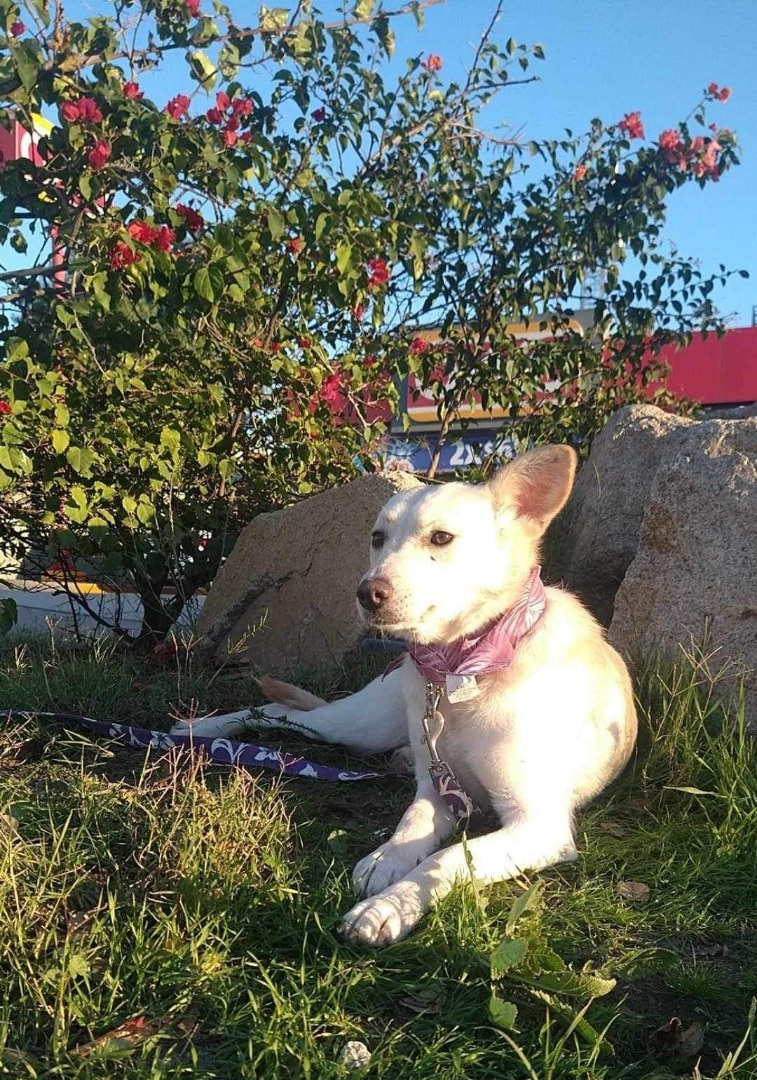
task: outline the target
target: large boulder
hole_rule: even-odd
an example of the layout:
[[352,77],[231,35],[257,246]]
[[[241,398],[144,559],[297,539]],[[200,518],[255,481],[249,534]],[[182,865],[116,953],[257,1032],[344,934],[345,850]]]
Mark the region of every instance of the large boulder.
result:
[[647,497],[662,459],[679,444],[693,422],[668,414],[652,405],[627,406],[615,413],[594,440],[589,458],[580,470],[573,492],[550,537],[550,572],[577,593],[604,625],[609,625],[616,593],[636,553]]
[[681,643],[706,639],[711,669],[722,672],[726,684],[745,672],[747,722],[757,729],[757,418],[733,420],[709,420],[686,425],[666,447],[653,475],[645,475],[646,497],[637,550],[616,596],[609,639],[623,652],[633,655],[656,648],[675,656]]
[[379,509],[397,492],[423,486],[412,476],[398,471],[366,475],[346,485],[322,493],[284,510],[259,515],[242,533],[213,584],[196,625],[202,655],[219,663],[230,658],[253,666],[258,671],[282,674],[310,669],[335,670],[362,635],[355,600],[356,588],[368,565],[370,531]]

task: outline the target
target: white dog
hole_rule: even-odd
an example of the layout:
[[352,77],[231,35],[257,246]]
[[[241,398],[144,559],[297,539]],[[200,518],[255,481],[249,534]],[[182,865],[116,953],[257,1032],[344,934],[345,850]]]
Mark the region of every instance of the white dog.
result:
[[[247,728],[295,723],[315,737],[367,752],[387,751],[411,743],[418,792],[391,838],[357,864],[352,881],[363,899],[346,914],[341,930],[348,939],[373,945],[395,942],[412,930],[427,909],[463,878],[492,883],[576,857],[572,816],[621,772],[633,751],[637,726],[630,678],[622,660],[606,641],[602,629],[573,596],[559,588],[542,588],[538,571],[540,538],[569,496],[575,472],[576,456],[567,446],[549,446],[526,453],[500,470],[487,485],[451,483],[395,495],[379,514],[372,535],[371,567],[357,589],[360,606],[375,630],[404,639],[410,649],[395,669],[354,695],[329,704],[289,684],[264,679],[265,693],[280,704],[263,719],[252,710],[195,721],[195,734],[229,736]],[[470,801],[496,814],[501,827],[485,835],[444,847]]]

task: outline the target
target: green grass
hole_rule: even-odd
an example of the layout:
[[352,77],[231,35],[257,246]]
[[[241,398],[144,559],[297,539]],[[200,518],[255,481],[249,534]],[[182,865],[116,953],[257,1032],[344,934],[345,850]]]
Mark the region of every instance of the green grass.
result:
[[[596,1078],[757,1077],[757,1034],[748,1031],[750,1002],[757,993],[757,751],[734,717],[722,714],[702,656],[683,657],[673,669],[652,665],[638,675],[642,732],[637,759],[617,785],[579,818],[580,860],[544,873],[540,904],[522,920],[528,941],[548,945],[577,971],[586,965],[618,981],[613,993],[591,1004],[586,1015],[596,1029],[608,1028],[604,1046],[593,1047],[560,1012],[513,981],[503,993],[518,1005],[518,1032],[502,1032],[489,1020],[490,954],[503,935],[509,909],[528,881],[511,882],[483,891],[461,886],[405,942],[375,953],[345,946],[334,934],[340,916],[350,904],[351,866],[395,823],[412,792],[408,781],[398,779],[339,785],[206,768],[185,758],[154,759],[31,719],[5,724],[0,740],[0,1075],[17,1077],[252,1078],[337,1077],[349,1074],[337,1061],[345,1041],[361,1040],[373,1054],[367,1076],[390,1078]],[[103,646],[59,650],[43,640],[5,647],[0,668],[1,707],[54,708],[166,728],[169,716],[244,705],[254,698],[250,682],[228,671],[212,676],[195,666],[191,653],[163,663],[140,661]],[[702,1028],[703,1046],[692,1054],[668,1054],[656,1030],[673,1017]],[[366,660],[335,686],[311,686],[329,692],[362,683],[372,673]],[[622,898],[617,885],[631,880],[650,887],[646,903]],[[309,755],[323,761],[356,762],[339,750],[310,744]],[[288,732],[277,745],[303,746]]]

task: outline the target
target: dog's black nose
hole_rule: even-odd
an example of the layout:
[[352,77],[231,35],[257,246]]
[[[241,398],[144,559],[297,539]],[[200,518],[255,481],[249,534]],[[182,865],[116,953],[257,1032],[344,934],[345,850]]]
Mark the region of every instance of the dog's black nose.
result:
[[373,612],[377,611],[390,596],[392,591],[390,583],[384,578],[376,577],[361,582],[357,590],[357,597],[360,604],[366,611]]

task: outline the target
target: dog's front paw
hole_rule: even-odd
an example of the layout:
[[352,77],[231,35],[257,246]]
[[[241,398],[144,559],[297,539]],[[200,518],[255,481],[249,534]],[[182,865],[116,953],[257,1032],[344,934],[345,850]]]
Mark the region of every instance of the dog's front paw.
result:
[[374,946],[387,945],[401,940],[415,927],[425,911],[417,898],[417,890],[399,885],[380,894],[361,901],[346,914],[340,926],[339,933],[348,942]]
[[354,869],[352,877],[353,888],[358,896],[368,897],[380,893],[409,874],[428,854],[427,846],[423,844],[416,844],[406,841],[400,846],[391,839],[359,861]]

